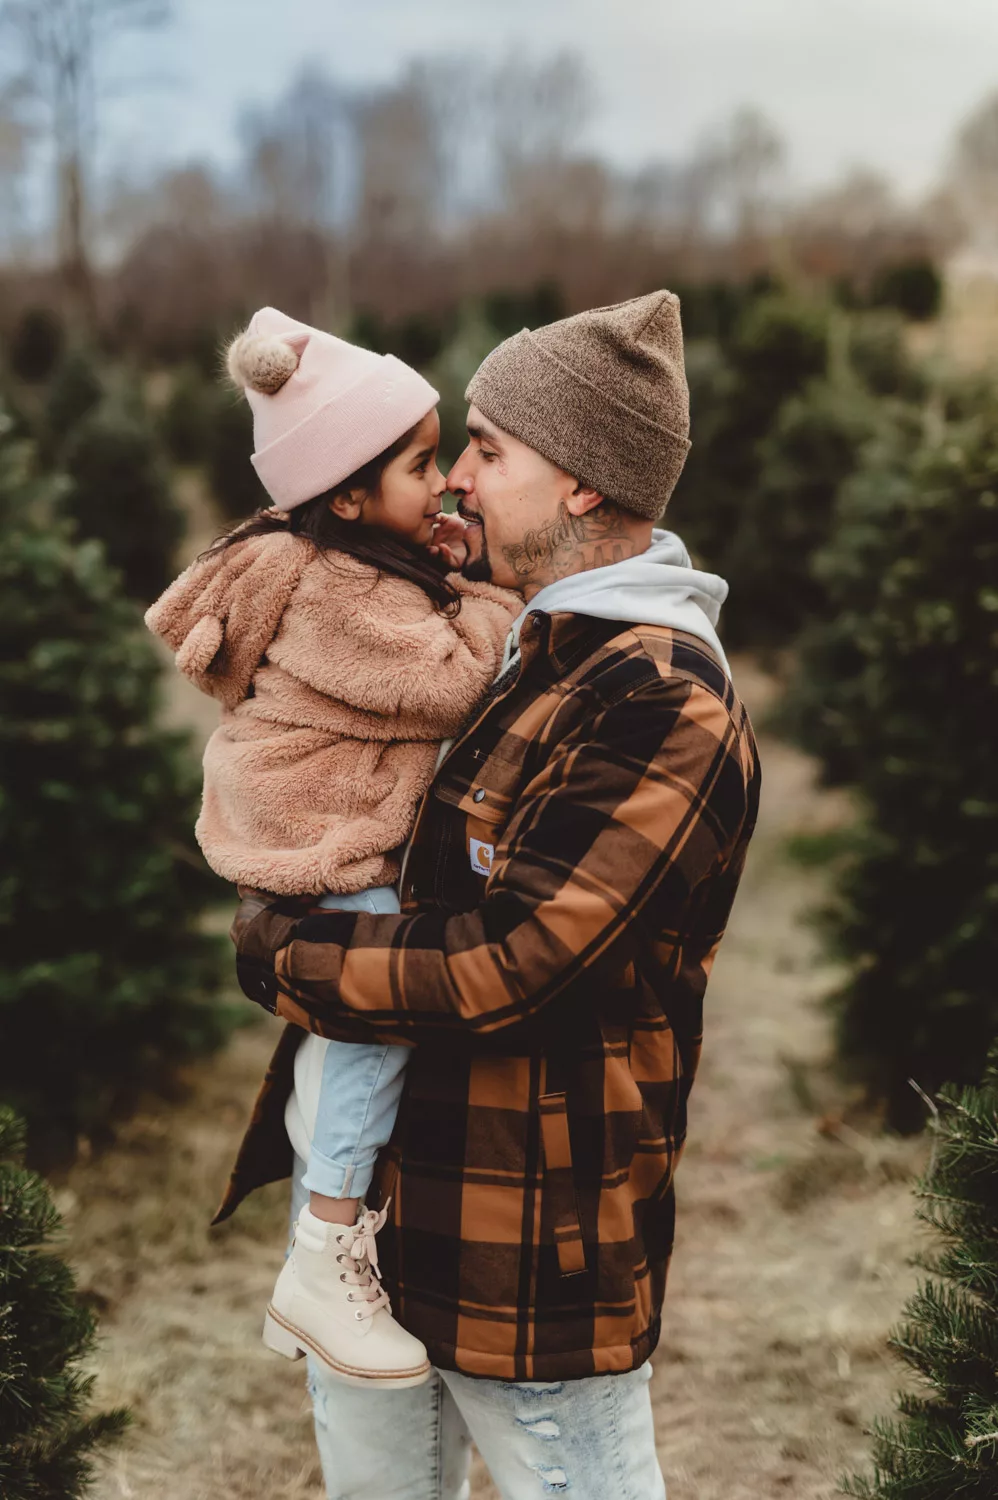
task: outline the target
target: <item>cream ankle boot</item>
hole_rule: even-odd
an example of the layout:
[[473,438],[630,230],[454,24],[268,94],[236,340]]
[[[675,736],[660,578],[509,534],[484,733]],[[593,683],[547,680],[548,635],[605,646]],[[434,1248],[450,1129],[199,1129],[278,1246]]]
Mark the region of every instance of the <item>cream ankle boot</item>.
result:
[[266,1346],[293,1360],[310,1351],[324,1361],[336,1376],[348,1384],[381,1389],[407,1388],[424,1383],[431,1373],[425,1345],[404,1330],[391,1316],[389,1299],[379,1280],[375,1235],[385,1223],[386,1213],[361,1210],[354,1226],[328,1223],[315,1217],[306,1205],[297,1221],[292,1249],[279,1276],[266,1315],[263,1336]]

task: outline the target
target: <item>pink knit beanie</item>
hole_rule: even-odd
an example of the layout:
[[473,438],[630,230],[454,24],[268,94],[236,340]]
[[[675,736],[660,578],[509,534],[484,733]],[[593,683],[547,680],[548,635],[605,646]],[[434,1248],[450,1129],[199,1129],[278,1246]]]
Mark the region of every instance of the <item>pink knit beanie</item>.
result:
[[255,313],[247,329],[228,347],[227,366],[233,381],[244,390],[254,415],[254,468],[276,507],[286,512],[330,489],[385,450],[433,409],[440,396],[422,376],[392,355],[378,355],[295,320],[267,306]]

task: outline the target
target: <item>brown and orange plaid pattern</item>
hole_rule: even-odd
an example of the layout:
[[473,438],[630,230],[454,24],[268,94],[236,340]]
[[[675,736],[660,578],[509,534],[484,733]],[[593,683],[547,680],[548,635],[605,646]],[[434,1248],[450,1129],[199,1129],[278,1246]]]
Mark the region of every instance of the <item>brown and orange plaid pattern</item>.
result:
[[381,1256],[396,1313],[442,1367],[508,1380],[562,1379],[630,1369],[645,1361],[657,1342],[674,1222],[673,1176],[685,1134],[687,1099],[700,1051],[703,990],[731,908],[756,814],[760,777],[751,725],[726,676],[699,640],[669,630],[538,614],[525,625],[520,673],[500,687],[448,756],[420,813],[407,869],[401,917],[333,912],[299,916],[283,902],[248,911],[236,928],[244,990],[295,1024],[281,1041],[219,1216],[226,1217],[248,1190],[291,1166],[282,1118],[299,1026],[344,1039],[415,1043],[395,1136],[379,1168],[379,1200],[393,1198]]

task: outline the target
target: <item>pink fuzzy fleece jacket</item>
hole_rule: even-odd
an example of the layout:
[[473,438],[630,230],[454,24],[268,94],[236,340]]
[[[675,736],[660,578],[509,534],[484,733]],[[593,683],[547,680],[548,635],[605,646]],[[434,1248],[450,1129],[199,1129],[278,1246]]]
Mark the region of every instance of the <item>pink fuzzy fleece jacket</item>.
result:
[[309,541],[278,532],[248,539],[191,565],[148,611],[145,622],[175,651],[178,669],[222,704],[222,718],[205,751],[203,805],[195,832],[213,870],[229,880],[285,895],[353,892],[397,881],[400,849],[409,836],[419,801],[431,782],[440,741],[457,732],[500,667],[506,634],[523,601],[499,588],[452,578],[461,595],[461,612],[452,620],[440,614],[420,587],[339,553],[320,554]]

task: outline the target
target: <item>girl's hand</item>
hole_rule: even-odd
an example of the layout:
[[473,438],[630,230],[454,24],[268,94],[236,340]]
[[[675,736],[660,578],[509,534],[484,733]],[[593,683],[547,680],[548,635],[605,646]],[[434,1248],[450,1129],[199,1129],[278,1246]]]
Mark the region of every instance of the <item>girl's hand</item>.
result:
[[441,512],[435,520],[432,538],[428,548],[431,555],[440,556],[452,571],[459,571],[467,559],[468,549],[465,536],[466,524],[459,515]]

